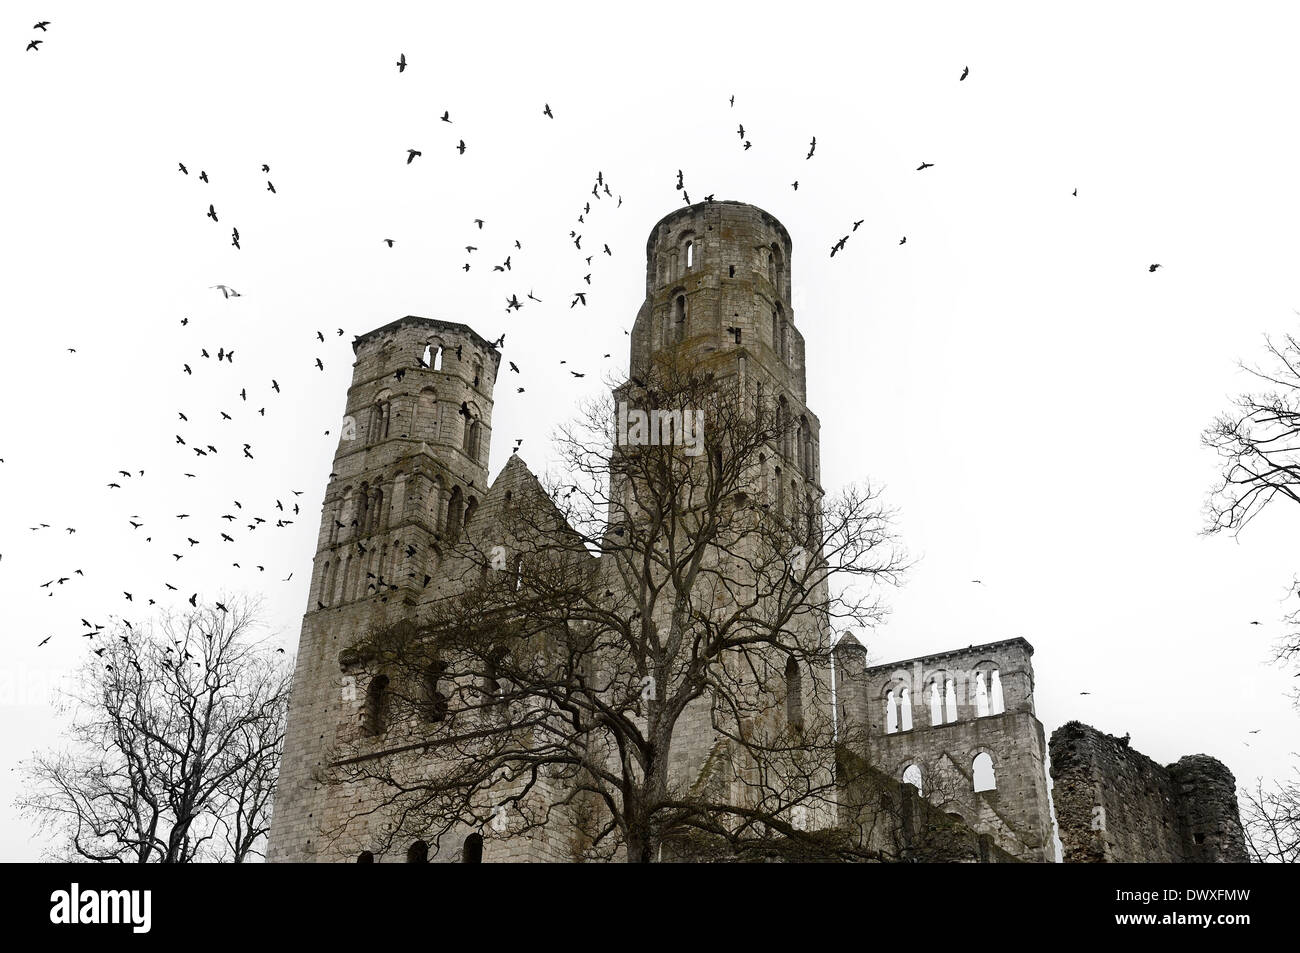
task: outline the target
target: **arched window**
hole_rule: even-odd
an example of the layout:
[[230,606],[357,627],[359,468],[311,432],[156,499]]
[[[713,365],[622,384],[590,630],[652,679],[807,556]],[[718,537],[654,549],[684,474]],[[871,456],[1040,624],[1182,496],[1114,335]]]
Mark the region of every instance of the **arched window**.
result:
[[523,554],[517,554],[514,560],[513,583],[513,591],[518,592],[522,589],[523,581]]
[[694,242],[691,240],[687,240],[685,247],[685,257],[686,269],[689,270],[693,267],[694,257]]
[[990,698],[990,714],[1002,714],[1005,710],[1005,704],[1002,686],[1000,679],[1000,673],[998,669],[993,669],[991,673]]
[[917,794],[924,794],[922,773],[919,767],[915,764],[909,764],[904,770],[902,776],[902,783],[913,785],[917,790]]
[[988,753],[982,752],[975,757],[972,765],[973,783],[974,792],[996,790],[996,781],[993,760]]
[[428,863],[428,844],[423,840],[415,840],[408,848],[406,854],[406,863]]
[[802,684],[800,668],[794,656],[789,656],[786,663],[784,675],[785,679],[787,723],[796,731],[802,731],[804,726],[802,695]]
[[463,498],[459,485],[452,489],[448,502],[445,531],[449,539],[454,543],[459,540],[464,521],[464,505]]
[[975,672],[975,683],[976,711],[977,717],[982,717],[990,714],[988,693],[985,683],[985,673],[981,671]]
[[783,456],[788,458],[789,438],[786,432],[789,428],[789,416],[787,400],[782,396],[778,398],[776,410],[775,425],[779,450]]
[[433,347],[429,344],[426,345],[420,359],[420,363],[423,367],[432,368],[434,360]]
[[939,683],[937,679],[930,682],[930,688],[929,706],[930,712],[930,723],[932,727],[943,724],[943,711]]
[[473,833],[466,837],[463,845],[462,856],[462,862],[467,863],[481,863],[483,854],[483,836],[477,833]]
[[770,249],[767,253],[767,267],[769,282],[775,286],[776,280],[776,270],[775,257]]
[[473,386],[476,388],[480,386],[482,374],[482,362],[476,358],[473,364]]
[[374,856],[372,852],[368,850],[366,850],[359,853],[356,859],[356,863],[374,863]]
[[766,462],[766,458],[764,454],[760,454],[758,459],[759,475],[759,495],[760,503],[768,503],[768,479]]
[[328,605],[330,601],[330,596],[329,585],[331,580],[330,576],[331,562],[327,560],[324,564],[322,571],[318,599],[321,604]]
[[780,319],[777,310],[774,308],[771,315],[771,342],[774,353],[780,354]]
[[775,510],[777,514],[783,513],[785,503],[784,486],[781,469],[779,466],[774,468],[774,477],[776,489]]
[[442,371],[442,361],[444,353],[444,348],[440,343],[430,342],[426,347],[424,358],[425,363],[432,369],[436,371]]
[[446,672],[446,667],[445,663],[438,661],[431,664],[425,672],[423,707],[425,720],[431,722],[441,722],[446,718],[448,706],[448,697],[443,691],[441,682]]
[[386,730],[386,714],[389,679],[386,675],[380,674],[372,677],[367,688],[366,700],[363,712],[363,722],[362,727],[365,734],[370,735],[380,735]]
[[464,524],[467,530],[478,508],[478,501],[476,497],[470,497],[467,503],[465,511]]
[[367,529],[371,494],[368,483],[362,483],[357,499],[357,510],[354,520],[354,526],[357,536],[365,535]]
[[675,300],[674,311],[673,341],[680,341],[684,338],[686,326],[686,300],[684,295],[678,295]]
[[904,731],[910,731],[913,726],[912,720],[911,701],[910,691],[906,686],[900,689],[899,698],[899,730]]
[[886,720],[885,729],[887,734],[891,734],[899,731],[898,720],[898,713],[896,705],[896,699],[894,691],[891,688],[887,693],[885,698],[886,708]]
[[956,722],[958,717],[957,710],[956,689],[954,680],[948,679],[945,686],[945,721],[949,723]]

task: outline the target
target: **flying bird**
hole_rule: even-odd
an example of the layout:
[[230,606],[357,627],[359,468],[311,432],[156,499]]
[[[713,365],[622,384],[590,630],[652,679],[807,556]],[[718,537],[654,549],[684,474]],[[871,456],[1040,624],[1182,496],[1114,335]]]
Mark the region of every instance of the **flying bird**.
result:
[[549,104],[545,104],[543,112],[546,117],[554,119],[554,117]]
[[959,81],[964,81],[968,77],[969,73],[969,66],[965,66],[959,78]]
[[388,247],[392,248],[394,244],[394,240],[390,238],[386,238],[381,240],[388,245]]
[[449,117],[449,111],[445,111],[441,118],[440,116],[441,121],[448,122],[446,123],[451,123],[452,121]]
[[811,141],[809,151],[805,158],[807,159],[811,159],[815,151],[816,143],[816,137],[814,136]]
[[934,164],[923,161],[917,168],[915,171],[921,171],[927,168],[933,167]]
[[415,149],[407,149],[408,155],[407,163],[408,165],[412,163],[415,157],[422,156],[422,151]]
[[458,152],[463,155],[466,149],[466,146],[463,139],[459,141],[457,147]]
[[404,72],[406,65],[406,60],[403,52],[396,64],[399,70],[399,73]]
[[40,39],[32,39],[26,47],[26,51],[34,50],[38,50],[39,47],[44,41]]
[[1154,273],[1158,269],[1162,267],[1162,265],[1157,263],[1149,265],[1149,272]]
[[219,221],[217,214],[215,213],[215,209],[213,204],[209,204],[209,209],[207,213],[207,217],[209,217],[215,222]]

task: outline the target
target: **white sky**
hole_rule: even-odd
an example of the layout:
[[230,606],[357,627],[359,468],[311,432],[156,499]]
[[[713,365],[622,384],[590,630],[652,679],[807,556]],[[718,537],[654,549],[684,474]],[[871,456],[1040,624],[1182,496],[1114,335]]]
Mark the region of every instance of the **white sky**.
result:
[[[820,417],[826,487],[869,478],[885,484],[916,566],[887,626],[866,638],[877,662],[1021,634],[1035,645],[1038,714],[1048,732],[1073,717],[1120,735],[1163,764],[1195,751],[1220,756],[1242,781],[1289,771],[1297,723],[1284,697],[1291,674],[1265,666],[1293,571],[1300,512],[1273,511],[1237,542],[1198,536],[1215,462],[1198,433],[1247,381],[1234,365],[1260,355],[1263,334],[1296,327],[1300,296],[1294,5],[929,3],[868,10],[844,4],[521,4],[111,4],[22,1],[0,9],[0,173],[4,291],[0,397],[8,411],[0,438],[0,625],[6,645],[0,676],[0,859],[34,859],[41,844],[12,810],[18,759],[60,738],[50,690],[88,650],[79,619],[146,618],[145,599],[246,589],[265,593],[270,629],[294,651],[328,470],[350,375],[352,337],[409,313],[469,323],[524,369],[525,396],[498,386],[491,470],[500,469],[516,436],[535,471],[548,467],[548,434],[628,359],[625,334],[644,295],[644,245],[651,225],[678,204],[677,168],[694,202],[709,193],[762,206],[793,236],[794,318],[807,339],[808,403]],[[222,544],[233,499],[272,523]],[[575,222],[598,169],[624,202],[600,201],[583,226]],[[569,309],[590,249],[607,242],[615,254],[596,257],[587,308]],[[295,525],[275,529],[275,499],[303,507]],[[205,459],[175,444],[175,433],[220,451]],[[859,218],[866,222],[832,261],[828,247]],[[234,363],[215,364],[217,348],[235,348]],[[527,307],[504,313],[511,292]],[[223,301],[217,282],[243,293]],[[513,271],[490,272],[509,253]]]

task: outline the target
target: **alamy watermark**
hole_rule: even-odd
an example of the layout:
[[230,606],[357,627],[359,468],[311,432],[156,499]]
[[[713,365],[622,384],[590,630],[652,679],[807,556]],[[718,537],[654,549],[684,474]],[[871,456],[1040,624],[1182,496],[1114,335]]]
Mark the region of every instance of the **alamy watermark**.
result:
[[681,446],[687,456],[699,456],[703,451],[704,410],[700,409],[668,410],[629,408],[626,401],[620,401],[617,410],[617,424],[616,443],[621,446]]

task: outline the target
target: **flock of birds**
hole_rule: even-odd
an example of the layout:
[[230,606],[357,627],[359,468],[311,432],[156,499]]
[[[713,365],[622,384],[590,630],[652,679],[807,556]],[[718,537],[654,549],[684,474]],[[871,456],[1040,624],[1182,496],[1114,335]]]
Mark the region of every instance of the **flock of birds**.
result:
[[[227,512],[220,515],[215,525],[202,528],[183,522],[193,518],[189,513],[174,514],[173,523],[186,526],[165,537],[167,526],[152,524],[136,513],[126,518],[133,534],[139,536],[145,544],[153,544],[155,532],[159,537],[173,540],[171,556],[177,566],[196,547],[210,543],[222,546],[256,545],[249,537],[265,528],[283,529],[294,525],[301,509],[295,499],[303,493],[295,489],[259,509],[232,498]],[[577,227],[571,228],[568,236],[585,267],[580,267],[582,284],[568,296],[569,308],[586,307],[593,276],[593,261],[599,256],[614,256],[608,243],[589,240],[587,249],[582,248],[594,209],[606,201],[614,210],[623,206],[623,196],[613,191],[604,173],[596,171],[589,193],[575,217]],[[224,437],[212,435],[209,428],[235,422],[235,415],[225,408],[218,408],[219,418],[203,424],[192,420],[183,408],[177,410],[179,423],[190,425],[175,435],[175,443],[196,461],[231,452]],[[198,360],[213,361],[213,367],[234,365],[236,351],[223,345],[217,348],[215,355],[206,347],[198,347],[198,357],[182,365],[181,373],[192,377]],[[464,273],[471,272],[473,258],[484,238],[487,224],[483,218],[474,218],[471,224],[471,238],[464,246],[466,260],[459,268]],[[512,245],[507,245],[505,257],[491,264],[491,272],[513,277],[516,254],[523,252],[523,243],[515,237]],[[139,483],[145,480],[145,470],[119,469],[107,484],[108,491],[121,491],[128,481]],[[512,290],[504,297],[506,314],[520,311],[529,303],[542,304],[530,287],[521,300],[518,290]],[[84,568],[75,568],[65,574],[59,573],[40,585],[52,598],[57,588],[85,576]],[[163,591],[122,590],[123,602],[155,606]],[[845,250],[850,239],[864,223],[865,219],[852,220],[850,230],[830,245],[830,257],[834,258]],[[93,640],[105,631],[104,626],[82,617],[79,636]],[[737,124],[736,131],[742,151],[748,152],[755,146],[743,122]],[[242,458],[255,461],[252,443],[235,438],[235,453]],[[684,170],[677,169],[675,186],[686,206],[692,204],[686,187]],[[240,298],[242,293],[226,283],[209,286],[227,300]],[[271,379],[261,392],[267,400],[272,400],[283,391],[277,379]],[[266,178],[265,193],[277,194],[269,163],[261,163],[261,171]],[[444,147],[463,157],[469,148],[463,138],[453,135],[455,142]],[[408,148],[405,152],[405,165],[410,166],[425,156],[422,148]],[[507,372],[521,376],[515,393],[525,393],[521,369],[515,361],[507,360]],[[207,203],[206,217],[218,225],[221,220],[214,199]],[[231,224],[231,244],[237,251],[243,248],[240,230]],[[818,142],[814,135],[808,143],[805,161],[811,161],[816,154]],[[248,407],[249,393],[246,385],[237,390],[240,408]],[[397,73],[404,74],[410,66],[403,52],[396,61]],[[547,121],[555,121],[555,115],[550,103],[544,103],[540,113]],[[923,173],[937,166],[934,162],[920,161],[914,172]],[[266,566],[254,558],[245,562],[259,573],[266,573]],[[42,37],[31,39],[25,48],[37,52],[44,41]],[[181,588],[169,581],[161,580],[162,590],[179,593]],[[200,169],[196,179],[205,186],[211,183],[206,169]],[[450,126],[455,124],[448,109],[437,120]],[[33,533],[53,529],[47,522],[30,527]],[[587,372],[565,368],[574,380],[585,377]],[[39,21],[32,28],[45,33],[51,21]],[[380,241],[390,249],[396,245],[397,239],[388,236]],[[317,354],[313,365],[322,372],[325,368],[323,358]],[[190,176],[189,167],[183,162],[178,162],[178,173]],[[965,82],[970,75],[969,67],[963,67],[958,82]],[[187,600],[192,607],[197,607],[199,592],[194,592]],[[266,416],[268,406],[264,403],[254,412],[260,417]],[[183,471],[184,479],[200,479],[200,473]],[[326,343],[325,333],[317,329],[315,336],[318,343]],[[504,350],[505,333],[492,343]],[[1163,266],[1154,262],[1147,267],[1151,274]],[[47,635],[37,644],[44,647],[54,635]],[[334,329],[334,337],[344,337],[344,328]],[[214,604],[219,611],[227,612],[227,607],[218,601]],[[122,621],[128,631],[133,631],[131,622],[123,617]],[[76,534],[76,527],[64,527],[68,536]],[[245,569],[243,560],[231,563],[236,568]],[[524,440],[516,438],[513,450],[518,450]],[[180,320],[181,327],[188,327],[190,319],[186,317]],[[799,179],[791,183],[792,190],[799,191]],[[281,582],[290,582],[294,576],[291,571]],[[904,234],[897,245],[905,245],[908,240]],[[707,203],[715,198],[711,193],[703,198]],[[100,647],[93,652],[101,656],[106,649]],[[736,107],[733,94],[729,100],[730,108]],[[984,585],[982,580],[973,579],[972,584]],[[399,380],[404,372],[399,370],[396,375]],[[1077,187],[1070,195],[1079,196]],[[290,509],[286,509],[284,499],[289,501]],[[194,661],[187,657],[177,662]],[[461,413],[469,410],[462,404]]]

